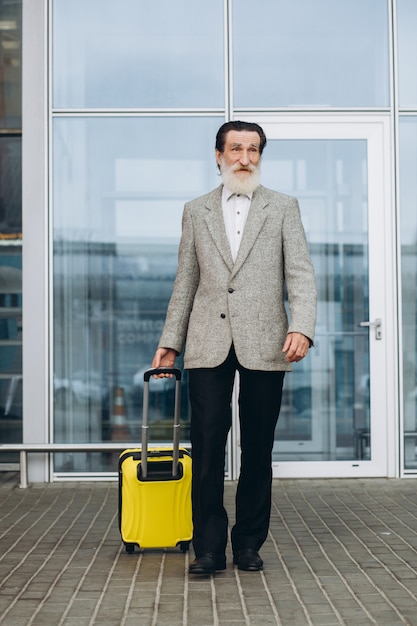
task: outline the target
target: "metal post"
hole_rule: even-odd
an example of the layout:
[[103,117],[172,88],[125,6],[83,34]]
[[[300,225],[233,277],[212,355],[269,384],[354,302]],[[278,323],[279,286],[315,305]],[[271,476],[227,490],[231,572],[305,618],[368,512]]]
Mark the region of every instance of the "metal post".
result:
[[27,451],[25,450],[21,450],[20,453],[20,488],[27,488],[28,486],[28,478],[27,455]]

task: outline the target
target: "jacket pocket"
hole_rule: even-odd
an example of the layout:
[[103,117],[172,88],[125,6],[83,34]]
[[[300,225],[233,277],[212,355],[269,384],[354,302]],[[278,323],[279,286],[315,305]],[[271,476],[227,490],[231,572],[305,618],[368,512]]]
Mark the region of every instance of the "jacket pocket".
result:
[[282,348],[285,341],[287,323],[282,324],[277,317],[269,314],[261,313],[259,315],[259,323],[260,335],[259,339],[260,353],[262,359],[267,362],[279,362],[283,360]]

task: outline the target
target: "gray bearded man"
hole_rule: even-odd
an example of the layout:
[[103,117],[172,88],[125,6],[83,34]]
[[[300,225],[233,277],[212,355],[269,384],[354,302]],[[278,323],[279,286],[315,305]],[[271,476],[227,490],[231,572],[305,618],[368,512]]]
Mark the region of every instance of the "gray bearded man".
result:
[[[215,155],[224,183],[208,194],[185,204],[177,274],[163,332],[153,362],[153,367],[171,367],[185,345],[184,366],[189,372],[189,392],[191,408],[191,436],[193,467],[192,496],[195,560],[188,566],[191,574],[209,574],[225,569],[228,519],[223,503],[225,447],[231,424],[231,402],[235,373],[239,371],[239,407],[241,454],[241,467],[236,496],[236,520],[231,533],[233,561],[240,570],[257,571],[264,567],[259,551],[267,536],[271,509],[272,455],[275,428],[279,414],[285,372],[291,370],[291,364],[304,358],[313,342],[316,316],[316,292],[314,276],[297,200],[259,185],[259,167],[266,138],[261,126],[252,123],[233,121],[223,125],[217,133]],[[290,316],[288,320],[284,304],[284,286],[288,292]]]

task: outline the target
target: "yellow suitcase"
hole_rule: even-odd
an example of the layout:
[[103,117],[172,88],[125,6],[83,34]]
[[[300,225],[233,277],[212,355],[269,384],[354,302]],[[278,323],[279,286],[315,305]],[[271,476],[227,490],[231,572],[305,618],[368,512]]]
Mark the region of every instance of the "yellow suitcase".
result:
[[142,447],[129,449],[122,452],[119,458],[119,528],[126,552],[133,553],[136,545],[140,548],[173,548],[177,546],[184,552],[188,550],[193,531],[191,501],[191,457],[187,450],[179,447],[181,371],[176,368],[163,368],[163,371],[173,373],[176,379],[173,447],[148,448],[149,380],[155,370],[147,370],[144,375],[144,395],[142,437]]

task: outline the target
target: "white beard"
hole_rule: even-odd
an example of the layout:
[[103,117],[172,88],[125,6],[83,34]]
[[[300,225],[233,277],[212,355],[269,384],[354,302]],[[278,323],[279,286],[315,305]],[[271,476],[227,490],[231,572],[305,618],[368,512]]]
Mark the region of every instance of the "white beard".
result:
[[225,163],[223,157],[220,164],[220,168],[223,184],[232,192],[238,194],[244,194],[248,195],[254,192],[260,183],[260,167],[249,164],[247,168],[250,171],[246,174],[240,175],[235,172],[240,169],[240,165],[236,164],[228,167]]

